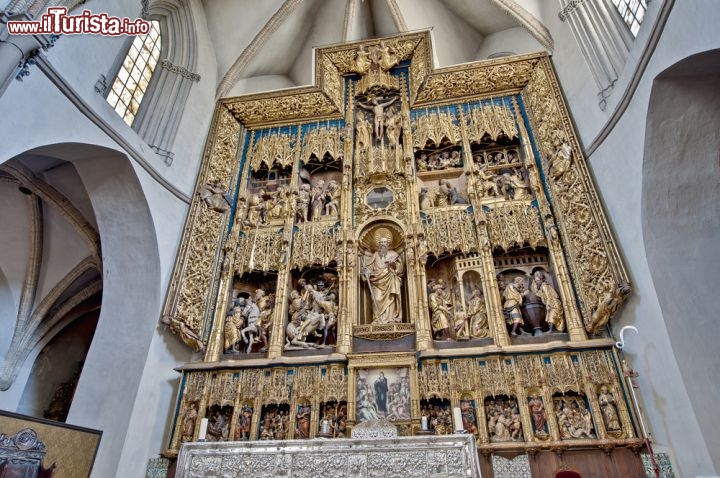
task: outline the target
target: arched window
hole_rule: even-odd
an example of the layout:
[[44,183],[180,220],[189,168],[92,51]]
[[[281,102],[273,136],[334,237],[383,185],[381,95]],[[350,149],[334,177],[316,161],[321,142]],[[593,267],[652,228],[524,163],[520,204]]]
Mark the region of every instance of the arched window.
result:
[[637,37],[641,24],[647,10],[647,0],[612,0],[613,5],[614,4],[624,21],[628,26],[633,36]]
[[[118,113],[169,166],[175,157],[171,150],[192,84],[200,81],[200,75],[194,72],[197,64],[197,43],[194,18],[190,4],[182,0],[155,0],[148,7],[146,17],[152,20],[152,27],[148,35],[137,36],[129,48],[128,56],[119,58],[109,78],[115,78],[111,87],[103,84],[97,90],[106,89],[108,101]],[[145,65],[136,62],[147,61]]]
[[136,36],[131,45],[127,54],[107,95],[107,101],[123,119],[128,125],[132,126],[155,69],[160,59],[162,40],[159,21],[151,21],[150,31],[146,34]]

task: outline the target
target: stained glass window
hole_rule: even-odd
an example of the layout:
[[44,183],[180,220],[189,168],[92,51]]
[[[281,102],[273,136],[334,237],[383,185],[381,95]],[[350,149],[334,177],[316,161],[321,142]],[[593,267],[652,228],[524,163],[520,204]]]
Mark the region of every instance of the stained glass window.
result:
[[155,68],[159,60],[161,49],[161,38],[159,21],[151,21],[150,31],[146,34],[136,36],[120,68],[107,97],[108,102],[128,125],[132,125]]
[[613,5],[614,4],[624,21],[628,26],[633,36],[636,38],[647,9],[647,0],[612,0]]

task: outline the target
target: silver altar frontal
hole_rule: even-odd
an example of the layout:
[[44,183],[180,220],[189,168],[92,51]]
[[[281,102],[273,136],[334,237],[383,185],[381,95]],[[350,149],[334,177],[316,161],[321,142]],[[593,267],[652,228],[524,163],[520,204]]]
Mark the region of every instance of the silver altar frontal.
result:
[[325,439],[241,442],[199,442],[183,443],[179,454],[176,478],[192,478],[215,477],[229,478],[242,477],[265,478],[275,477],[298,478],[376,478],[403,477],[426,478],[481,478],[477,449],[473,435],[433,435],[429,436],[366,439]]

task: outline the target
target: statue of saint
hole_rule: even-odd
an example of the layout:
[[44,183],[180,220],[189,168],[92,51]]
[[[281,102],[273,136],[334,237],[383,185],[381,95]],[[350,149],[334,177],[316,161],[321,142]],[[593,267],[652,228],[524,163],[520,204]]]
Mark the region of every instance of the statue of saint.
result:
[[397,323],[402,321],[401,285],[404,268],[401,256],[395,251],[389,248],[392,236],[391,232],[385,228],[378,228],[374,234],[377,250],[371,255],[365,255],[361,273],[369,285],[373,307],[373,324]]
[[450,325],[453,320],[452,309],[452,304],[449,293],[446,289],[444,281],[440,279],[430,285],[432,291],[428,297],[431,319],[431,325],[434,338],[440,340],[448,340],[452,338],[450,330]]
[[608,432],[618,432],[622,429],[614,398],[607,386],[603,385],[600,389],[600,392],[598,396],[598,400],[605,425]]
[[548,281],[544,273],[538,270],[533,275],[532,291],[538,296],[546,308],[546,321],[549,325],[549,332],[553,332],[553,328],[559,332],[563,332],[565,325],[562,303],[556,291]]
[[546,417],[544,404],[540,396],[536,394],[530,397],[528,401],[528,405],[533,422],[535,436],[543,439],[547,437],[546,426]]
[[470,328],[470,337],[475,338],[483,338],[490,337],[490,334],[485,302],[482,296],[482,293],[479,288],[475,288],[472,293],[467,305],[467,314],[469,318]]
[[509,284],[505,288],[503,292],[504,302],[503,306],[508,325],[512,325],[511,335],[516,336],[521,333],[521,327],[524,323],[521,310],[520,308],[523,302],[523,298],[529,292],[524,290],[524,279],[519,275]]
[[243,308],[237,304],[230,310],[225,319],[224,330],[224,350],[230,352],[237,352],[236,344],[239,342],[239,332],[244,326]]

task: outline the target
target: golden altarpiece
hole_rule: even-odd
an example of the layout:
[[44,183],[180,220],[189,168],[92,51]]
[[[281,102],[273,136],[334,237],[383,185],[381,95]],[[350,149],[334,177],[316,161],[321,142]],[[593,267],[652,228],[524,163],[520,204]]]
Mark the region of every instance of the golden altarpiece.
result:
[[315,50],[315,86],[222,99],[216,109],[162,319],[188,345],[204,353],[203,361],[182,366],[182,381],[168,454],[176,453],[182,442],[197,440],[202,417],[208,418],[207,439],[218,441],[347,437],[356,424],[376,418],[394,421],[401,435],[454,433],[453,412],[458,408],[464,431],[475,436],[479,453],[536,453],[544,451],[639,449],[643,444],[621,366],[605,327],[629,292],[629,283],[588,171],[547,54],[532,54],[433,70],[429,31],[326,47]]

